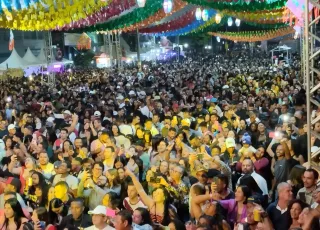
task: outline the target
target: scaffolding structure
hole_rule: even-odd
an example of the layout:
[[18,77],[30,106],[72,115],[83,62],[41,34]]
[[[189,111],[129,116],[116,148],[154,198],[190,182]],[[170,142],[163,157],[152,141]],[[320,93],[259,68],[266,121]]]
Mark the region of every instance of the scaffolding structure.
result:
[[114,35],[113,37],[114,39],[113,41],[115,46],[116,52],[116,61],[118,69],[121,69],[122,67],[122,53],[120,41],[121,32],[117,31]]
[[[108,49],[111,65],[113,67],[114,65],[114,60],[116,60],[116,64],[119,70],[120,69],[122,68],[122,53],[120,41],[121,32],[118,32],[118,31],[114,33],[110,32],[107,32],[104,37],[104,41],[105,51],[107,52]],[[113,53],[113,52],[115,48],[115,53]],[[115,54],[115,58],[114,56],[113,54]]]
[[312,3],[313,6],[320,9],[320,4],[315,0],[304,0],[305,5],[304,10],[304,17],[303,42],[303,54],[302,59],[304,74],[304,80],[306,93],[307,111],[308,143],[308,163],[317,169],[320,169],[313,163],[313,158],[319,154],[320,150],[311,154],[311,138],[314,137],[320,139],[320,135],[315,132],[310,127],[320,120],[320,115],[314,114],[313,116],[312,110],[314,106],[318,108],[320,107],[320,103],[313,98],[313,94],[320,88],[320,82],[316,86],[314,80],[317,75],[320,75],[320,71],[315,64],[315,60],[320,56],[320,50],[315,50],[315,42],[320,40],[315,31],[315,27],[320,18],[320,16],[310,18],[309,9],[309,3]]
[[108,52],[110,60],[110,63],[112,67],[113,65],[113,50],[112,45],[113,47],[112,40],[112,34],[110,33],[106,33],[104,36],[104,40],[105,52],[109,51]]
[[[53,49],[51,32],[49,31],[45,31],[44,34],[44,51],[46,59],[47,68],[52,64],[54,60]],[[52,72],[48,74],[48,76],[44,79],[43,77],[42,81],[48,85],[49,87],[54,88],[55,84],[55,74],[56,73]]]

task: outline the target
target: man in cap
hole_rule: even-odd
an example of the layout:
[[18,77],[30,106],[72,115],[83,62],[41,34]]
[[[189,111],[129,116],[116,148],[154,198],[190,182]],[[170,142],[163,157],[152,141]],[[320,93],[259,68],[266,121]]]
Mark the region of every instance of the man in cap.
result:
[[114,228],[113,228],[107,224],[108,218],[108,216],[113,218],[114,216],[115,218],[115,212],[102,205],[98,205],[94,210],[90,210],[87,214],[92,215],[92,221],[93,225],[87,228],[84,229],[87,230],[98,230],[96,229],[103,230],[114,230]]

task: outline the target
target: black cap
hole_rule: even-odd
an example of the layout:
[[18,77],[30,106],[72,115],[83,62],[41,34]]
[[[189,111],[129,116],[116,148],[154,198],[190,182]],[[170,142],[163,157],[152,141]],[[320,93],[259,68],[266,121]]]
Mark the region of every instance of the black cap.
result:
[[261,197],[258,195],[252,195],[254,196],[250,196],[247,200],[247,203],[255,203],[261,205],[262,201],[262,197]]

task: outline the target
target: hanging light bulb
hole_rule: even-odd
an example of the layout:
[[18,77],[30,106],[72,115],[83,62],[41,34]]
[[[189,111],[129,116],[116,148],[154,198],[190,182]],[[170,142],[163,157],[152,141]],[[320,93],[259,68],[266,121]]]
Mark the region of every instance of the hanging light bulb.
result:
[[201,20],[202,15],[202,11],[201,8],[197,8],[196,11],[195,16],[196,14],[196,20]]
[[207,21],[209,17],[208,10],[204,9],[202,12],[202,19],[203,21]]
[[229,16],[227,23],[229,27],[232,26],[233,22],[232,18],[230,17]]
[[237,18],[235,21],[236,26],[239,27],[241,22],[241,20]]
[[220,37],[218,35],[216,38],[217,42],[220,42]]
[[136,0],[138,7],[143,8],[145,6],[146,0]]
[[216,14],[215,19],[215,21],[218,25],[221,21],[221,15],[220,14]]
[[167,14],[170,13],[173,7],[173,3],[172,0],[164,0],[163,5],[164,12]]

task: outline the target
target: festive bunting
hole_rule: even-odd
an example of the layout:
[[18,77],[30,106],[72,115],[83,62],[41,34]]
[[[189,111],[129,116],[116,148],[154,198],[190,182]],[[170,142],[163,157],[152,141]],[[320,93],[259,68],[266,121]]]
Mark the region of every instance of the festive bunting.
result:
[[[135,31],[133,30],[144,28],[168,16],[162,9],[159,9],[155,14],[144,20],[131,26],[120,29],[124,32],[133,31]],[[187,4],[188,3],[181,1],[183,0],[175,0],[174,2],[173,9],[171,13],[172,14],[184,8]]]
[[229,9],[229,10],[240,11],[254,11],[259,10],[274,9],[283,7],[287,1],[288,0],[266,0],[256,1],[246,0],[248,1],[240,0],[189,0],[184,0],[191,4],[203,6],[218,10]]
[[219,23],[216,23],[215,17],[213,17],[204,24],[198,27],[190,32],[191,34],[206,33],[214,30],[219,28],[220,27],[224,26],[227,21],[227,18],[225,17],[221,18]]
[[189,11],[184,15],[183,15],[175,20],[159,25],[148,28],[142,29],[139,30],[140,33],[158,33],[175,30],[186,26],[192,22],[194,21],[195,15],[195,10],[193,7],[193,9]]
[[[57,25],[62,26],[69,23],[74,20],[78,20],[87,17],[87,15],[96,12],[109,4],[111,0],[104,1],[86,0],[78,0],[71,2],[68,0],[62,0],[58,2],[54,2],[53,0],[43,0],[40,2],[34,3],[30,5],[30,7],[18,11],[14,11],[10,12],[10,8],[5,8],[2,4],[3,12],[4,12],[0,17],[0,27],[21,30],[49,30],[54,29]],[[1,0],[3,4],[5,0]]]
[[[175,30],[163,33],[157,33],[153,35],[158,36],[167,36],[165,37],[171,36],[175,36],[189,33],[200,26],[205,25],[203,24],[207,23],[202,20],[197,21],[199,20],[194,19],[194,21],[186,26],[182,28]],[[209,21],[216,13],[216,11],[211,9],[209,11],[208,9]]]
[[76,29],[87,26],[91,26],[97,23],[104,22],[111,18],[119,15],[125,11],[135,6],[136,4],[136,0],[125,0],[127,1],[119,0],[113,0],[111,4],[108,6],[103,8],[99,11],[91,15],[84,19],[81,19],[77,21],[73,21],[70,23],[58,28],[59,27],[54,28],[57,30],[65,30]]
[[227,15],[241,19],[239,20],[244,21],[259,22],[265,24],[270,24],[284,22],[289,22],[290,16],[290,12],[287,8],[283,7],[284,8],[269,10],[264,10],[252,12],[241,12],[229,10],[229,9],[220,11],[225,15]]
[[145,6],[146,7],[136,9],[129,13],[125,15],[110,21],[104,23],[86,27],[75,31],[85,31],[89,32],[104,31],[111,31],[120,30],[126,27],[128,27],[134,24],[142,21],[153,15],[162,8],[162,5],[163,1],[161,0],[147,0]]
[[209,32],[208,34],[212,36],[216,36],[229,40],[240,42],[252,42],[268,40],[278,37],[283,36],[290,34],[295,33],[295,30],[291,27],[284,27],[286,28],[275,29],[277,30],[258,31],[254,31],[234,32]]

